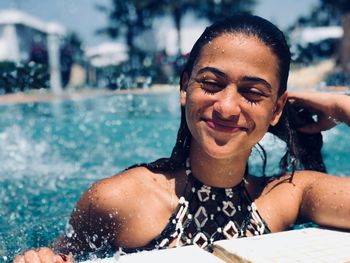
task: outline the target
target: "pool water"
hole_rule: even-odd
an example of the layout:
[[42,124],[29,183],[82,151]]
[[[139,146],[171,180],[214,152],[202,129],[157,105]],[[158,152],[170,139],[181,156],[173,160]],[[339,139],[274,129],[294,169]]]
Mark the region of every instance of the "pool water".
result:
[[[135,163],[151,161],[169,155],[175,142],[180,117],[178,92],[162,92],[149,94],[129,94],[108,96],[82,100],[0,106],[0,158],[1,162],[0,177],[0,261],[9,261],[13,256],[32,247],[46,246],[63,231],[74,205],[84,190],[97,180],[110,176]],[[339,124],[337,128],[324,133],[324,144],[323,153],[329,173],[343,175],[350,170],[350,158],[348,152],[350,141],[349,128]],[[267,172],[272,173],[277,170],[276,164],[280,157],[277,149],[283,149],[284,144],[268,134],[263,140],[263,144],[269,154]],[[261,163],[257,153],[252,155],[251,172],[258,174],[261,170]]]

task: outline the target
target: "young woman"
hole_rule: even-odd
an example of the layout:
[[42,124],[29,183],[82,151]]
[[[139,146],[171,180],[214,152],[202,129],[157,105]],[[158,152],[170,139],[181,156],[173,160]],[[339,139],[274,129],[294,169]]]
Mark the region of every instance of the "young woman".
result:
[[[294,130],[304,125],[293,115],[308,111],[317,113],[320,117],[308,127],[301,128],[303,132],[318,132],[329,127],[334,119],[350,123],[349,97],[340,95],[294,93],[289,98],[293,104],[288,102],[287,83],[290,60],[290,52],[282,32],[269,22],[259,17],[248,15],[237,15],[207,28],[194,45],[185,68],[181,76],[180,91],[182,116],[177,141],[170,158],[161,159],[153,163],[133,167],[115,176],[99,181],[86,191],[74,209],[70,222],[72,228],[54,244],[53,250],[46,248],[29,251],[16,258],[15,262],[37,262],[55,259],[57,263],[72,259],[54,253],[71,253],[75,256],[88,252],[100,253],[121,248],[126,251],[162,248],[194,244],[207,249],[216,240],[256,235],[286,230],[296,222],[311,221],[324,226],[350,229],[350,178],[341,178],[310,170],[295,171],[296,168],[314,167],[323,171],[322,162],[320,167],[310,165],[305,158],[300,160],[300,148],[312,152],[307,143],[298,144],[293,141],[301,132]],[[280,176],[267,179],[254,177],[249,174],[247,162],[252,149],[269,130],[287,142],[287,152],[282,161],[283,170]]]

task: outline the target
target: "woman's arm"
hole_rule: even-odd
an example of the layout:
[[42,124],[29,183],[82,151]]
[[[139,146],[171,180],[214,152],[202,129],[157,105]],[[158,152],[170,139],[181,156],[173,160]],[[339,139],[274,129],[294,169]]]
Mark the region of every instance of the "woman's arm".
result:
[[262,193],[255,201],[261,215],[267,223],[270,229],[274,232],[283,231],[295,224],[298,219],[308,222],[311,221],[326,227],[346,229],[350,231],[350,177],[345,177],[333,176],[323,173],[307,170],[295,172],[292,182],[290,182],[290,175],[286,175],[267,184]]
[[307,133],[316,133],[322,131],[327,130],[335,126],[338,122],[343,122],[350,126],[350,96],[342,94],[329,93],[321,92],[289,92],[289,100],[294,106],[306,109],[317,116],[316,122],[300,128],[300,131]]
[[321,173],[309,171],[303,171],[298,175],[304,178],[306,182],[304,185],[303,194],[300,209],[300,215],[306,219],[310,220],[320,225],[329,227],[340,228],[350,230],[350,177],[345,177],[333,176]]

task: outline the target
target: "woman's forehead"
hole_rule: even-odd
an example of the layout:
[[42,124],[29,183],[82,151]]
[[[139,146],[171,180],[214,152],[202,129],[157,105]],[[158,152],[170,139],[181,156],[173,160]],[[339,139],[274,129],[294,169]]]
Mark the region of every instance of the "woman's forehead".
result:
[[229,33],[222,33],[206,43],[202,48],[202,50],[204,49],[208,49],[213,48],[214,50],[219,48],[224,45],[227,47],[231,46],[231,48],[244,47],[250,48],[253,46],[262,47],[268,51],[272,53],[270,47],[266,45],[266,43],[256,36],[252,34],[248,34],[240,32],[231,32]]
[[197,64],[204,61],[207,63],[213,63],[216,61],[220,61],[220,63],[226,62],[228,63],[238,61],[242,63],[250,63],[256,66],[267,66],[273,64],[278,64],[278,60],[277,57],[268,46],[259,39],[253,36],[249,36],[241,34],[236,35],[229,34],[225,34],[214,39],[206,44],[202,49],[197,59]]
[[216,68],[226,74],[228,78],[234,81],[251,76],[264,79],[267,81],[278,90],[279,84],[279,80],[278,61],[276,56],[267,45],[254,36],[251,36],[243,34],[224,34],[207,43],[202,49],[197,59],[192,72],[196,74],[203,68],[210,67]]

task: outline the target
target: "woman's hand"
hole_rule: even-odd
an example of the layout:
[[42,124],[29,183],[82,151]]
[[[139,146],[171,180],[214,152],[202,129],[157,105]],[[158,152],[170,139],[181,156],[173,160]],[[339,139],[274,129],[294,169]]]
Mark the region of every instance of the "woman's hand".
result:
[[17,256],[14,260],[13,263],[70,263],[74,262],[73,257],[62,254],[56,254],[49,248],[39,248],[41,249],[34,250],[30,250],[26,252],[22,255]]
[[306,133],[316,133],[330,129],[336,125],[340,122],[344,122],[350,125],[350,97],[346,95],[322,92],[290,92],[288,98],[291,103],[297,107],[303,108],[309,111],[317,117],[316,121],[301,128],[299,130]]

